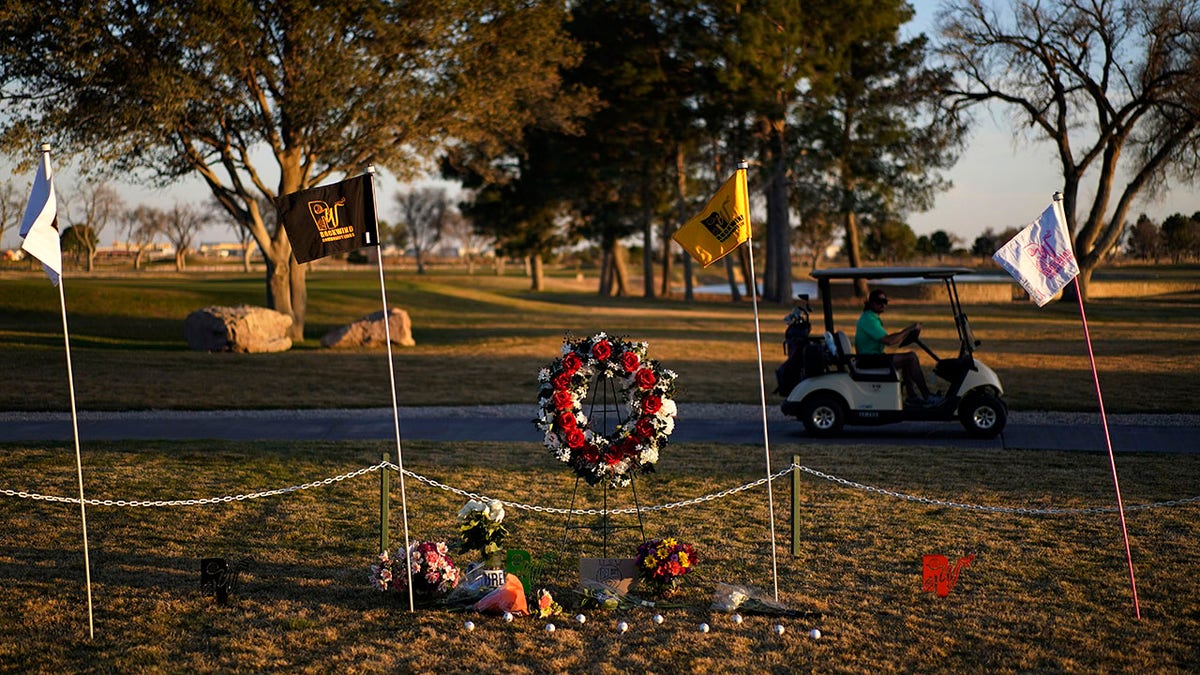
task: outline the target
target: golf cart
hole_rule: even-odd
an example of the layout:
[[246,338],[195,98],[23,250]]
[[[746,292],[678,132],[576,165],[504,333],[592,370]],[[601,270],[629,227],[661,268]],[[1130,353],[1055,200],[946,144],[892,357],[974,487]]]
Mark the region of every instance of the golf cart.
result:
[[[787,339],[788,361],[777,370],[778,392],[787,396],[781,407],[785,414],[799,418],[811,436],[836,435],[844,425],[875,425],[911,421],[959,421],[973,437],[994,437],[1002,431],[1008,416],[1002,386],[995,372],[973,356],[979,345],[962,310],[954,276],[973,271],[962,267],[944,268],[882,267],[878,268],[834,268],[814,271],[824,316],[824,333],[812,335],[807,296],[801,296],[789,319]],[[912,331],[900,346],[917,345],[936,362],[932,373],[947,386],[940,401],[933,405],[905,403],[900,376],[894,367],[858,368],[849,337],[834,324],[831,281],[860,279],[899,279],[940,281],[945,285],[959,340],[958,354],[941,358],[921,339],[919,331]]]

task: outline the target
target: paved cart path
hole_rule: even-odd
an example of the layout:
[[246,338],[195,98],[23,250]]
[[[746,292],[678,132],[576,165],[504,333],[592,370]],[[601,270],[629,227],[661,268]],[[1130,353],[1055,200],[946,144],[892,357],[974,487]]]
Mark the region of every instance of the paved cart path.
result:
[[[364,409],[88,412],[79,413],[80,441],[148,439],[305,440],[391,440],[396,435],[392,412],[387,408]],[[1012,413],[1005,431],[995,439],[972,439],[957,422],[909,423],[872,427],[848,427],[838,439],[810,439],[800,423],[772,407],[766,411],[771,444],[821,443],[826,444],[911,444],[976,448],[1104,451],[1106,447],[1099,415],[1082,413]],[[399,409],[401,440],[540,442],[542,437],[533,424],[537,409],[531,405],[503,405],[454,408],[430,407]],[[1115,452],[1200,452],[1200,415],[1109,415],[1109,428]],[[762,409],[754,405],[680,404],[673,442],[705,442],[760,445],[763,437]],[[68,413],[0,412],[0,442],[69,441],[73,435]]]

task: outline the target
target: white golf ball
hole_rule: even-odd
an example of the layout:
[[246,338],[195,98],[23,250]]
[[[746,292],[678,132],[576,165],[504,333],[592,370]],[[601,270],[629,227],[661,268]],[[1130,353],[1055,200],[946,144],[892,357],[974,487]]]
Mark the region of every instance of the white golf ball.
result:
[[706,623],[701,623],[699,626],[699,631],[702,633],[708,633],[710,629],[709,625]]
[[813,639],[819,639],[822,635],[819,629],[814,628],[810,631],[809,636]]
[[774,626],[774,632],[778,635],[783,635],[785,631],[785,626],[778,624]]
[[469,631],[473,631],[475,628],[475,624],[471,621],[465,621],[464,626],[465,630]]
[[503,621],[510,623],[514,620],[514,615],[510,612],[506,611],[503,615]]
[[584,624],[586,621],[586,616],[583,614],[578,614],[575,618],[576,621],[580,624]]
[[620,621],[617,626],[618,633],[624,633],[628,631],[629,625],[624,621]]
[[555,632],[556,628],[554,624],[552,623],[548,623],[545,627],[545,631],[549,633],[551,633]]
[[744,619],[743,619],[742,615],[738,614],[734,614],[736,615],[733,615],[732,619],[735,624],[742,624]]
[[655,614],[652,619],[655,624],[662,624],[664,620],[664,617],[660,614]]

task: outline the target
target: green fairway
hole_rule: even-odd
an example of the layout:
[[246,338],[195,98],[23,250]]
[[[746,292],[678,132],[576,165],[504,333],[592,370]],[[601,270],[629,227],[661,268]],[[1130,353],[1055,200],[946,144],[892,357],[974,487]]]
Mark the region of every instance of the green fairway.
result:
[[[395,273],[388,280],[388,302],[411,313],[416,347],[394,349],[398,399],[401,405],[462,405],[532,401],[537,370],[557,357],[564,335],[585,336],[601,331],[650,343],[652,356],[679,373],[679,402],[758,403],[757,352],[752,303],[599,297],[591,281],[550,277],[547,292],[530,293],[527,278],[515,276]],[[66,279],[66,298],[77,400],[80,410],[359,407],[390,405],[386,357],[382,350],[330,351],[318,346],[324,332],[380,309],[378,276],[369,272],[311,272],[306,340],[287,352],[272,354],[210,354],[187,351],[182,324],[188,313],[208,305],[263,304],[264,288],[258,276],[197,274]],[[1088,305],[1089,324],[1105,401],[1110,412],[1192,412],[1200,395],[1200,296],[1193,292],[1162,296],[1099,299]],[[966,305],[980,346],[978,357],[998,372],[1012,410],[1095,410],[1097,404],[1079,312],[1073,304],[1055,303],[1040,309],[1028,302]],[[0,280],[0,347],[5,355],[6,386],[0,389],[0,410],[65,410],[69,406],[58,294],[42,277],[24,275]],[[893,323],[924,322],[923,336],[939,354],[956,350],[954,327],[944,303],[899,300],[888,317]],[[783,359],[781,344],[788,307],[762,305],[759,320],[768,393],[774,388],[774,370]],[[839,328],[851,333],[859,305],[849,300],[838,304]]]

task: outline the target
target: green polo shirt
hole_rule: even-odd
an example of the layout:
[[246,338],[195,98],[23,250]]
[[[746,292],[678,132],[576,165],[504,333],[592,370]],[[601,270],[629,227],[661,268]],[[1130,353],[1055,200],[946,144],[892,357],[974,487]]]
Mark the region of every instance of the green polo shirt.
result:
[[870,309],[863,311],[856,324],[855,347],[857,354],[884,354],[883,340],[888,334],[884,328],[879,314]]

